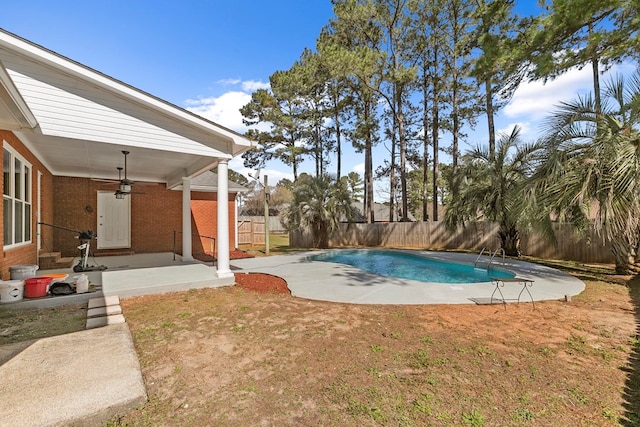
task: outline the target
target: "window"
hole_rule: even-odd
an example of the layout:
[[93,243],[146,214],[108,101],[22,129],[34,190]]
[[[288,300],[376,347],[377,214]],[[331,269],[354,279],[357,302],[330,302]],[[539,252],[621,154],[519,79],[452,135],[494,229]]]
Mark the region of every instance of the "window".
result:
[[3,213],[4,245],[5,249],[12,246],[31,242],[31,228],[32,210],[31,187],[31,173],[32,169],[31,165],[10,146],[5,143],[3,150],[3,176],[4,180],[3,191]]

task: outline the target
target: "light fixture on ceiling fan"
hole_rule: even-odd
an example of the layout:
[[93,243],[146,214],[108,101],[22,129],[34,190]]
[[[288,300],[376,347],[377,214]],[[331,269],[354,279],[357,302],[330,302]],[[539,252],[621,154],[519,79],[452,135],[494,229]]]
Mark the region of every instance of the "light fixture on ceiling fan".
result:
[[133,182],[127,178],[127,157],[130,151],[123,150],[122,152],[124,156],[124,178],[122,178],[122,173],[123,167],[117,167],[118,173],[119,186],[115,193],[116,199],[124,199],[126,195],[131,194]]
[[[130,194],[131,192],[131,185],[126,183],[122,180],[121,175],[123,168],[121,167],[117,167],[118,171],[119,178],[118,179],[120,183],[118,188],[115,192],[116,199],[124,199],[126,195]],[[125,165],[126,163],[126,153],[125,155]]]
[[[120,166],[117,167],[118,173],[118,180],[103,179],[93,178],[93,180],[103,182],[114,184],[117,184],[118,186],[114,193],[117,199],[124,199],[127,195],[134,194],[145,194],[143,193],[133,192],[134,181],[128,179],[127,157],[130,153],[129,151],[123,150],[121,151],[124,156],[124,168]],[[145,183],[140,184],[144,185]]]

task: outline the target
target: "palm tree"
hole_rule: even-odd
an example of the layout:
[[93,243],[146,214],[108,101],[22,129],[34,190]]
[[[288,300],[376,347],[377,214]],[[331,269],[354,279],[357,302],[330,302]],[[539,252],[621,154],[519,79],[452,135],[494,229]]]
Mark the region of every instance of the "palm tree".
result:
[[640,225],[640,203],[638,199],[640,186],[639,164],[640,158],[640,75],[636,74],[626,81],[621,77],[612,78],[605,86],[599,113],[594,97],[590,95],[579,97],[575,101],[561,104],[558,111],[546,121],[546,135],[543,141],[543,161],[533,177],[529,197],[544,205],[560,219],[570,221],[584,232],[592,223],[605,240],[610,242],[618,273],[640,272],[638,264],[638,249]]
[[288,230],[298,230],[304,227],[310,227],[313,239],[313,247],[328,248],[329,237],[331,232],[337,227],[341,219],[351,220],[354,216],[353,198],[345,180],[337,181],[328,175],[314,176],[302,173],[294,183],[293,200],[287,209],[283,212],[282,221]]
[[508,256],[520,256],[519,228],[523,221],[525,209],[522,202],[522,189],[531,169],[530,163],[533,146],[523,144],[520,137],[520,129],[517,125],[510,134],[501,134],[494,155],[485,147],[479,147],[464,154],[458,176],[459,194],[447,207],[445,218],[446,225],[452,229],[471,220],[485,219],[499,223],[499,236],[502,248]]

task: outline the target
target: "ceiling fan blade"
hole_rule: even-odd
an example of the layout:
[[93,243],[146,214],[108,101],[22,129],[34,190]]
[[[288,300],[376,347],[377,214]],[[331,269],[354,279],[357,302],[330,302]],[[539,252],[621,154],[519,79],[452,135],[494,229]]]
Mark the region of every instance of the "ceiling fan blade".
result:
[[118,180],[108,179],[94,178],[90,178],[92,181],[99,182],[116,184],[120,182]]

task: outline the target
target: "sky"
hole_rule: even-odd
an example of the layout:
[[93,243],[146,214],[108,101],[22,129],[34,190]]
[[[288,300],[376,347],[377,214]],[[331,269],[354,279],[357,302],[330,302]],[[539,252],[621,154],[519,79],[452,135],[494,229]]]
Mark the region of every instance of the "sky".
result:
[[[333,15],[330,0],[74,0],[23,0],[1,5],[0,27],[8,31],[176,105],[190,110],[237,132],[245,133],[239,109],[249,101],[254,90],[268,87],[269,76],[276,71],[289,69],[306,47],[313,49],[319,33]],[[530,142],[539,135],[541,122],[559,102],[574,99],[577,94],[589,92],[592,86],[591,71],[589,67],[582,70],[574,70],[549,83],[533,82],[521,85],[510,102],[498,115],[495,126],[498,131],[508,132],[517,124],[521,126],[523,139]],[[460,147],[463,152],[487,141],[486,118],[480,117],[475,130],[468,130],[468,142]],[[364,173],[363,155],[346,146],[342,174],[352,171]],[[293,179],[291,170],[277,161],[271,161],[260,175],[268,174],[271,186],[283,178]],[[252,171],[245,169],[241,158],[235,158],[229,168],[246,175]],[[380,163],[385,159],[384,146],[379,146],[374,156]],[[309,159],[302,165],[302,171],[313,172],[313,161]],[[526,13],[522,5],[535,4],[534,0],[520,1],[520,12]],[[620,66],[611,71],[627,73],[631,67]],[[440,145],[448,145],[450,137],[445,134]]]

